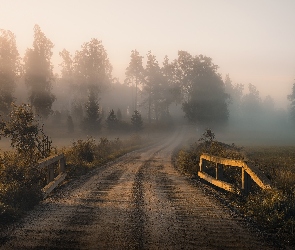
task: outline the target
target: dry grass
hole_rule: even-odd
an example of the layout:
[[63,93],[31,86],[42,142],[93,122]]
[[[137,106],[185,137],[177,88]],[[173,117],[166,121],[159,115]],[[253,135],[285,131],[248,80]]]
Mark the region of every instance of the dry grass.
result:
[[[227,155],[230,159],[228,152],[233,152],[237,149],[235,154],[241,154],[241,158],[245,156],[247,160],[255,164],[271,181],[273,190],[264,190],[254,187],[249,196],[238,196],[228,193],[228,197],[232,206],[234,206],[242,213],[257,224],[260,228],[273,237],[275,241],[280,242],[281,246],[295,246],[295,146],[261,147],[246,147],[242,149],[218,142],[214,142],[213,147],[209,151],[214,152],[213,154],[221,156]],[[196,177],[199,161],[200,154],[203,152],[208,152],[208,147],[202,143],[196,143],[177,152],[175,161],[179,169],[186,174]],[[233,177],[233,173],[228,172],[228,181],[235,185],[235,179],[241,179]]]

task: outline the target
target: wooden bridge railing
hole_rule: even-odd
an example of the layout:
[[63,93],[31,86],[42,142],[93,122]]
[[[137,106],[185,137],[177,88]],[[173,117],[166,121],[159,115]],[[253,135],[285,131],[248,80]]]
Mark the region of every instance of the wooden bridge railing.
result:
[[[226,190],[232,192],[237,192],[237,188],[233,185],[223,181],[223,165],[234,167],[240,167],[242,172],[241,188],[246,194],[250,192],[251,186],[253,180],[257,185],[263,189],[270,189],[271,187],[270,182],[266,176],[257,168],[254,166],[250,166],[244,161],[240,160],[236,160],[224,158],[207,154],[203,154],[200,156],[199,169],[198,176],[203,179],[209,182],[218,187]],[[203,171],[207,161],[215,163],[216,174],[214,178]]]
[[[59,154],[61,155],[56,155],[48,157],[39,162],[38,167],[42,169],[46,167],[47,172],[46,173],[46,177],[47,185],[42,189],[45,198],[64,180],[67,174],[65,173],[65,169],[66,163],[65,158],[63,154]],[[59,166],[58,171],[58,176],[55,176],[55,167],[58,162]]]

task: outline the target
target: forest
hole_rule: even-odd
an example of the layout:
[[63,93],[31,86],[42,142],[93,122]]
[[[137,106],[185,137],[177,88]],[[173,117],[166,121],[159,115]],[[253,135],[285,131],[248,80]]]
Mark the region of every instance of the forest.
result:
[[136,49],[131,51],[130,62],[126,67],[124,82],[120,82],[112,74],[112,66],[101,40],[94,38],[84,43],[72,56],[65,48],[60,53],[60,74],[53,73],[52,56],[53,42],[44,34],[39,26],[35,24],[33,45],[26,52],[24,58],[20,58],[16,44],[16,37],[10,30],[1,30],[0,43],[0,109],[2,121],[6,121],[14,105],[28,104],[45,125],[53,131],[50,135],[71,133],[82,133],[92,135],[97,135],[103,131],[112,133],[117,132],[136,131],[153,126],[166,126],[179,121],[193,122],[200,130],[209,127],[229,132],[234,139],[246,143],[251,138],[255,138],[258,144],[285,143],[290,143],[290,135],[293,131],[295,116],[295,84],[287,97],[290,102],[290,108],[286,110],[276,108],[274,99],[270,96],[261,97],[258,89],[252,84],[233,83],[228,74],[224,79],[218,72],[218,67],[211,58],[204,55],[192,55],[188,52],[179,50],[177,59],[170,60],[166,55],[161,65],[150,50],[144,58]]
[[[295,104],[295,82],[287,97],[290,103],[288,110],[276,108],[275,99],[270,96],[262,97],[256,86],[250,83],[234,83],[228,74],[223,78],[212,58],[201,54],[195,55],[179,49],[177,58],[170,60],[167,55],[160,64],[151,50],[144,57],[135,49],[131,51],[129,65],[126,65],[124,82],[120,82],[112,73],[112,66],[105,48],[100,40],[94,38],[82,44],[73,55],[66,49],[60,51],[60,74],[54,73],[54,66],[52,62],[54,43],[44,34],[39,26],[35,24],[33,44],[27,49],[23,58],[20,57],[13,31],[0,29],[0,197],[0,217],[2,221],[10,222],[18,218],[22,212],[30,209],[42,199],[41,189],[44,185],[44,176],[33,166],[40,160],[57,151],[64,153],[67,159],[68,174],[71,179],[126,153],[139,148],[143,142],[142,137],[154,133],[162,134],[166,131],[180,125],[187,124],[194,128],[193,137],[201,135],[204,130],[214,136],[204,144],[194,144],[175,153],[178,166],[188,175],[195,176],[196,168],[196,160],[207,144],[222,153],[229,149],[240,153],[240,149],[235,144],[246,146],[245,150],[250,158],[271,180],[278,189],[270,192],[252,194],[248,197],[230,197],[231,203],[263,226],[264,230],[275,231],[280,239],[294,245],[293,231],[294,221],[294,148],[289,146],[294,146]],[[15,151],[5,151],[8,143]],[[215,132],[221,143],[215,140]],[[43,149],[45,142],[48,146],[47,150]],[[68,147],[60,149],[63,145]],[[263,148],[256,146],[268,146]]]

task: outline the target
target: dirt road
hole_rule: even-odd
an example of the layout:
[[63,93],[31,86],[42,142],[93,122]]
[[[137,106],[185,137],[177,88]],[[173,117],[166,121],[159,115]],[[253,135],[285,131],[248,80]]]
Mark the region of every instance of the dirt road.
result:
[[262,240],[230,215],[229,210],[217,202],[204,195],[202,191],[192,185],[171,166],[171,153],[182,137],[181,133],[176,133],[159,145],[131,153],[123,157],[119,161],[98,169],[76,181],[68,185],[53,196],[48,198],[35,208],[25,219],[22,223],[8,234],[6,240],[0,249],[269,249]]

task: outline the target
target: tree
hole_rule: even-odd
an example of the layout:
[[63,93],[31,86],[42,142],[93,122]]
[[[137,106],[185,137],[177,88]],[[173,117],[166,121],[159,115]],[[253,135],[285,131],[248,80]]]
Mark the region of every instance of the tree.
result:
[[112,67],[109,61],[106,50],[104,48],[101,41],[93,38],[88,42],[84,43],[81,47],[81,50],[76,52],[74,59],[74,74],[79,87],[78,91],[83,94],[89,93],[89,91],[93,91],[97,94],[101,92],[109,86],[112,81]]
[[134,113],[131,118],[131,123],[134,129],[134,130],[138,131],[142,129],[143,125],[143,121],[140,113],[138,112],[140,111],[135,110]]
[[131,53],[131,59],[129,65],[126,69],[126,77],[125,82],[129,84],[131,83],[133,87],[134,83],[135,83],[135,96],[134,105],[134,110],[137,110],[137,95],[138,85],[143,83],[144,81],[144,69],[142,65],[142,61],[143,57],[141,56],[137,50],[132,50]]
[[85,106],[86,110],[86,116],[83,122],[82,127],[85,131],[92,133],[97,131],[100,129],[100,125],[101,119],[99,111],[100,111],[98,101],[98,99],[94,91],[90,91],[89,94],[88,101]]
[[110,130],[114,130],[118,127],[119,121],[116,116],[114,110],[112,109],[109,114],[106,120],[107,128]]
[[250,83],[248,86],[249,92],[243,96],[242,101],[242,110],[244,115],[248,117],[250,116],[253,118],[258,118],[259,115],[261,110],[261,99],[259,93],[259,92],[256,87],[252,84]]
[[62,62],[60,65],[62,69],[61,70],[61,75],[64,80],[71,83],[73,80],[73,62],[70,52],[65,49],[64,49],[58,54],[61,56],[63,61]]
[[225,86],[225,91],[228,95],[229,93],[228,106],[230,117],[230,119],[233,120],[240,119],[241,113],[241,109],[242,101],[244,86],[243,84],[233,84],[228,74],[227,74],[225,78],[224,84]]
[[182,108],[187,118],[192,122],[211,123],[224,123],[228,118],[228,113],[227,100],[229,96],[225,93],[223,81],[217,71],[218,66],[213,64],[211,58],[201,55],[194,57],[187,53],[181,51],[177,60],[178,68],[178,78],[182,83],[183,103]]
[[119,110],[118,108],[117,113],[116,115],[118,120],[121,121],[122,119],[122,113],[120,109]]
[[32,106],[36,111],[36,113],[40,115],[45,118],[52,112],[51,108],[54,101],[56,97],[51,93],[52,87],[52,82],[54,79],[52,71],[53,67],[51,63],[52,51],[51,51],[54,46],[52,42],[47,38],[38,25],[35,25],[34,30],[34,40],[32,49],[27,49],[24,60],[25,64],[24,66],[25,74],[25,81],[30,90],[30,94],[29,99]]
[[[25,161],[27,165],[31,165],[35,163],[42,158],[48,157],[50,155],[51,147],[51,142],[48,138],[43,131],[43,127],[40,127],[39,122],[36,120],[31,105],[24,104],[19,106],[13,105],[10,114],[10,119],[6,122],[0,122],[0,135],[11,139],[11,146],[16,149],[17,153],[21,159]],[[44,143],[47,143],[46,148]]]
[[161,109],[164,105],[163,104],[165,100],[163,88],[163,83],[164,79],[162,74],[161,69],[155,56],[149,51],[147,55],[147,63],[145,71],[145,84],[143,90],[146,96],[147,96],[145,100],[146,101],[144,101],[148,108],[148,119],[149,123],[151,123],[152,115],[153,112],[155,118],[157,122],[161,113]]
[[0,110],[4,115],[8,115],[10,108],[12,102],[14,101],[13,92],[15,88],[15,82],[17,77],[19,73],[19,54],[16,45],[15,35],[11,31],[7,30],[0,29]]
[[175,62],[169,63],[169,60],[167,56],[165,56],[164,59],[163,63],[163,67],[161,68],[162,74],[164,78],[165,92],[166,97],[165,98],[165,103],[168,111],[169,106],[172,102],[179,103],[181,102],[181,86],[177,80],[176,76],[178,75],[176,74],[177,68]]
[[100,124],[99,103],[99,93],[100,93],[110,86],[110,84],[112,81],[112,67],[110,63],[106,52],[103,46],[101,41],[93,38],[88,42],[83,44],[80,51],[76,51],[73,68],[77,89],[77,93],[78,97],[76,99],[79,103],[84,101],[88,95],[86,107],[86,119],[85,117],[86,125],[86,130],[94,131],[97,130]]

